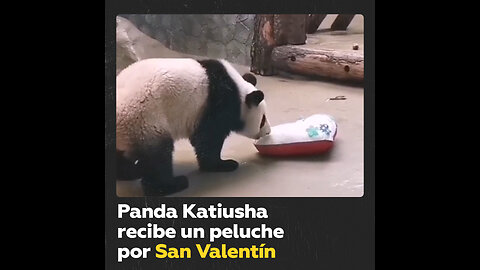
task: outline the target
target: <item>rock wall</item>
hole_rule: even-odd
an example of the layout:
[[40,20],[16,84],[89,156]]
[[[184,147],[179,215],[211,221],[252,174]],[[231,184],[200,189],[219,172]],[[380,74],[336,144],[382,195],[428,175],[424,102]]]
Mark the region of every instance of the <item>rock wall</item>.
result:
[[141,31],[165,45],[168,49],[184,53],[215,58],[223,58],[235,63],[246,65],[250,65],[250,51],[253,35],[254,19],[255,15],[239,14],[174,14],[163,15],[141,14],[130,14],[126,15],[119,15],[129,20]]
[[148,36],[139,30],[128,20],[117,15],[116,22],[116,58],[117,74],[126,67],[133,63],[143,59],[162,57],[168,58],[177,57],[193,57],[193,56],[176,52],[169,49],[158,41]]

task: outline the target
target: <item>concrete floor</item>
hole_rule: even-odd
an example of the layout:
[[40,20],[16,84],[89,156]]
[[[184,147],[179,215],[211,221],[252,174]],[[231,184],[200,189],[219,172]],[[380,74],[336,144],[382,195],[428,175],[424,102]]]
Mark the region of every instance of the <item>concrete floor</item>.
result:
[[[187,140],[182,140],[175,143],[174,162],[174,174],[179,175],[186,175],[190,182],[189,188],[171,196],[190,197],[351,197],[359,197],[363,195],[364,148],[363,143],[364,125],[363,88],[308,79],[294,76],[282,77],[278,76],[266,77],[257,76],[257,87],[263,91],[268,105],[268,117],[272,126],[293,121],[319,113],[330,114],[337,120],[338,132],[334,147],[330,153],[320,156],[305,158],[273,158],[260,156],[253,144],[252,140],[233,133],[225,142],[221,157],[235,159],[241,164],[236,171],[227,173],[207,173],[199,171],[193,149]],[[123,197],[132,197],[143,196],[140,181],[117,181],[117,195]],[[343,95],[347,100],[327,101],[327,98]],[[248,71],[248,67],[235,65],[241,74]]]
[[315,33],[311,34],[307,34],[306,44],[300,46],[306,48],[314,48],[331,49],[348,51],[352,51],[352,47],[353,43],[357,43],[359,46],[359,50],[355,52],[363,55],[364,47],[364,35],[363,31],[364,27],[364,19],[362,15],[355,15],[346,31],[332,31],[329,29],[332,23],[335,19],[336,15],[331,14],[326,16]]

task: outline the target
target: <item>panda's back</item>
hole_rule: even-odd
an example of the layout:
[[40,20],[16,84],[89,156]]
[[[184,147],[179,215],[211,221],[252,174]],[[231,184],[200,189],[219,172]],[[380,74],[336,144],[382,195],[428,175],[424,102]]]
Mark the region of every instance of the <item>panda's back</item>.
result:
[[203,67],[195,59],[158,58],[156,59],[148,59],[137,62],[124,69],[117,77],[116,107],[117,117],[117,137],[132,138],[139,140],[148,140],[148,137],[166,134],[174,139],[185,138],[191,135],[202,114],[208,95],[208,78]]

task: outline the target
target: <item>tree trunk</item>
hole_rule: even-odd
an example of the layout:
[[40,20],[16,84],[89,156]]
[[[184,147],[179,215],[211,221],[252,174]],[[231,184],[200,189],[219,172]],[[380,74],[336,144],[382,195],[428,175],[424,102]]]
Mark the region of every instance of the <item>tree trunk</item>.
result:
[[272,53],[272,60],[275,67],[288,72],[304,75],[326,77],[343,80],[360,82],[363,81],[364,75],[364,59],[363,54],[323,49],[308,49],[297,46],[286,46],[275,47]]
[[305,44],[306,38],[306,32],[305,25],[306,17],[304,13],[299,15],[295,14],[284,15],[286,14],[274,14],[274,37],[276,46],[287,45],[287,44],[296,45]]
[[260,14],[255,17],[255,24],[253,41],[251,51],[251,57],[252,61],[250,70],[255,74],[266,75],[272,75],[276,74],[271,58],[271,54],[274,47],[289,44],[305,44],[306,38],[306,31],[305,23],[306,17],[303,13],[299,15],[295,14],[284,15],[282,14],[270,15]]
[[250,71],[256,74],[265,75],[274,75],[274,70],[271,59],[271,54],[273,49],[275,45],[274,33],[273,29],[274,25],[274,14],[259,14],[255,16],[254,35],[251,50],[251,57],[252,61]]

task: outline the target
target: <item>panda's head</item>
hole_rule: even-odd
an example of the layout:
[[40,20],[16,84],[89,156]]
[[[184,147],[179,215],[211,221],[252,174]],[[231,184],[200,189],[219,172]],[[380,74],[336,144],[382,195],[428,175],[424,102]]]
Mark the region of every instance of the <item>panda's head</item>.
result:
[[244,124],[242,129],[237,131],[237,133],[250,138],[257,139],[270,133],[271,129],[266,113],[266,103],[264,99],[264,93],[256,88],[256,79],[254,75],[250,73],[246,73],[241,77],[246,81],[241,90],[242,90],[241,119]]

